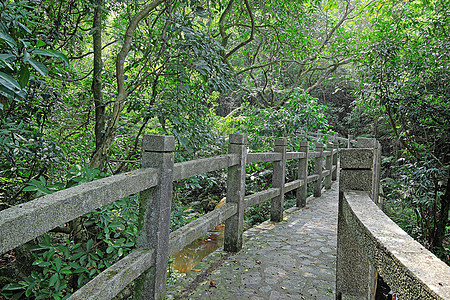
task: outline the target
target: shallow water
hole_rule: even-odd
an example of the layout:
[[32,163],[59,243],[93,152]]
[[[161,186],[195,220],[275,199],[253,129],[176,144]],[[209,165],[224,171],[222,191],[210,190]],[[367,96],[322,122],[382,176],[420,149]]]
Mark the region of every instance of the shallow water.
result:
[[182,250],[172,256],[173,263],[171,265],[172,268],[180,272],[185,273],[189,271],[195,267],[202,259],[219,248],[223,246],[224,234],[224,224],[222,224],[217,226],[214,230],[209,232],[205,237],[197,240],[188,245]]

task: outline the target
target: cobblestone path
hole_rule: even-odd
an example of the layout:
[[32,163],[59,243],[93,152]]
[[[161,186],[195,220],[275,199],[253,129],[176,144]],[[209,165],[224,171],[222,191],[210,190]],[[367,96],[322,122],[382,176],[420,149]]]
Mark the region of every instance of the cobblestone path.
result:
[[[228,255],[222,251],[216,251],[203,260],[193,271],[188,272],[184,278],[168,289],[168,299],[228,299],[232,300],[249,299],[253,300],[266,299],[335,299],[335,274],[338,192],[338,183],[334,182],[331,190],[324,192],[320,198],[309,198],[306,208],[301,209],[293,208],[286,211],[284,221],[279,223],[265,222],[244,232],[243,248],[239,253]],[[189,281],[197,281],[196,285],[189,286]],[[221,264],[216,262],[221,260]]]

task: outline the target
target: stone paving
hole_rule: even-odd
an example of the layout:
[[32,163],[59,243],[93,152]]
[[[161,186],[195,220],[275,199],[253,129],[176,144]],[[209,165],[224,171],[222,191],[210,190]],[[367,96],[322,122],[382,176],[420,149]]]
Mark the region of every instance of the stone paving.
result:
[[[168,288],[168,299],[233,299],[237,300],[244,299],[256,300],[265,299],[335,299],[335,275],[338,193],[338,183],[334,182],[331,190],[324,192],[320,198],[310,197],[306,207],[302,209],[293,208],[286,211],[284,221],[279,223],[265,222],[244,232],[243,250],[235,254],[229,255],[222,251],[216,251],[203,260],[194,270],[187,273],[185,278],[178,280],[176,285]],[[196,285],[187,288],[192,281],[197,281]],[[221,259],[222,263],[216,263]]]

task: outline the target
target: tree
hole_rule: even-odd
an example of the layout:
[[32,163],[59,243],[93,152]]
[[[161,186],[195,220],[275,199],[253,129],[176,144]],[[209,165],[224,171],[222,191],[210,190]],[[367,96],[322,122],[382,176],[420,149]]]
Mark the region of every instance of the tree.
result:
[[449,99],[450,61],[448,44],[450,44],[450,2],[445,0],[430,2],[417,1],[390,4],[380,9],[379,14],[373,21],[372,29],[366,37],[367,41],[360,55],[362,80],[362,100],[360,104],[370,109],[375,106],[384,113],[394,135],[405,151],[405,160],[398,168],[399,184],[395,186],[401,190],[400,194],[415,211],[421,232],[426,243],[438,248],[442,247],[447,225],[450,205],[450,187],[449,179],[450,165],[449,150],[450,114]]

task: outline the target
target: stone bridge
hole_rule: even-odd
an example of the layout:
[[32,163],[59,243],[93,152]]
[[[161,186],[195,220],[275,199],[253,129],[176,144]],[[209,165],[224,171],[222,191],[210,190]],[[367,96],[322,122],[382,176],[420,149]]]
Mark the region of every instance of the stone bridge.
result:
[[[379,202],[380,146],[375,139],[356,139],[328,138],[334,143],[309,145],[306,141],[300,142],[299,149],[289,149],[287,139],[274,139],[274,152],[248,153],[246,135],[229,135],[229,154],[174,164],[175,139],[169,136],[144,136],[142,162],[142,169],[90,182],[61,191],[0,211],[0,255],[19,246],[60,225],[100,207],[127,196],[139,193],[140,208],[137,249],[114,264],[73,294],[69,299],[112,299],[131,284],[135,299],[161,299],[165,296],[184,299],[374,299],[377,275],[381,276],[398,295],[399,299],[450,299],[450,268],[394,224],[379,208],[383,204]],[[227,203],[173,232],[169,232],[173,182],[220,169],[227,169]],[[215,253],[202,262],[201,273],[189,274],[192,279],[166,291],[166,276],[169,257],[220,223],[225,223],[224,251]],[[249,195],[245,193],[246,165],[253,163],[272,162],[272,184],[269,189]],[[270,200],[270,221],[244,232],[243,219],[245,208]],[[296,194],[296,208],[283,211],[285,193],[292,191]],[[287,167],[297,165],[296,179],[286,183]],[[346,141],[346,148],[339,150],[338,141]],[[307,198],[308,185],[314,196]],[[338,177],[338,153],[340,158],[340,174]]]

